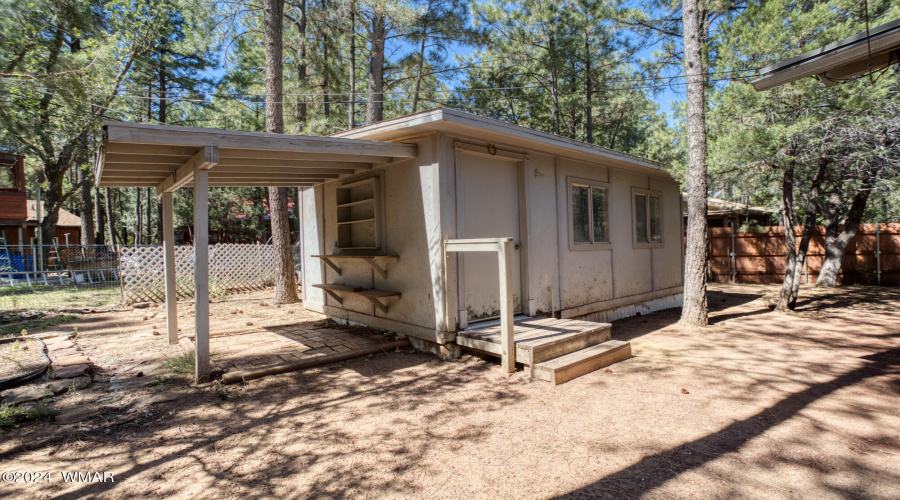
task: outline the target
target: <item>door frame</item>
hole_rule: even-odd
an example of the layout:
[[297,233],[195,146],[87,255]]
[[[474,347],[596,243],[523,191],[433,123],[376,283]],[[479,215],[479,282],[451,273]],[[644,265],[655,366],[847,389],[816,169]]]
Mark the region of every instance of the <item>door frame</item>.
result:
[[[464,238],[465,200],[464,194],[463,155],[477,156],[517,163],[519,231],[519,245],[520,303],[521,311],[534,316],[529,298],[528,278],[529,274],[528,255],[528,212],[526,176],[530,156],[526,153],[500,149],[492,144],[485,146],[459,141],[454,141],[455,194],[456,202],[456,238]],[[459,252],[456,256],[457,288],[457,330],[465,330],[468,326],[468,312],[465,306],[465,255]]]

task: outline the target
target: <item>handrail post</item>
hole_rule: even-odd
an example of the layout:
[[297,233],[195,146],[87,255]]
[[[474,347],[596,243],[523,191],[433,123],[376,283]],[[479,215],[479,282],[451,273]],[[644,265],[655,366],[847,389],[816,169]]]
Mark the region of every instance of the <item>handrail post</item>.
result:
[[509,373],[515,373],[515,364],[516,352],[514,336],[513,298],[512,238],[487,238],[483,239],[460,239],[443,241],[445,259],[448,252],[494,252],[498,255],[499,273],[501,350],[501,363],[503,370]]
[[507,373],[514,373],[516,352],[514,337],[512,270],[512,260],[510,239],[498,241],[499,279],[501,326],[501,338],[502,368]]

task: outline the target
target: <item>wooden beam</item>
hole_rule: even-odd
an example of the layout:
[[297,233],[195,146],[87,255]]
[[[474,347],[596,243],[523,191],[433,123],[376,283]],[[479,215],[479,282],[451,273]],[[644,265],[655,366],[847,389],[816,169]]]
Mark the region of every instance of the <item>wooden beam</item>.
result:
[[249,173],[254,175],[279,174],[299,174],[303,175],[330,174],[353,174],[357,171],[352,168],[307,168],[285,167],[263,167],[251,168],[239,166],[224,166],[220,163],[214,170],[215,173],[227,172],[232,173]]
[[249,180],[253,181],[284,180],[299,180],[336,179],[340,177],[340,174],[312,174],[274,173],[263,176],[256,174],[244,173],[222,172],[216,170],[211,173],[210,180]]
[[165,279],[165,297],[167,328],[168,339],[170,344],[178,343],[177,299],[176,284],[176,272],[174,238],[174,206],[173,202],[174,192],[165,192],[162,196],[163,235]]
[[151,187],[155,188],[159,183],[156,181],[152,182],[148,182],[142,181],[138,182],[110,181],[102,180],[98,185],[98,187],[106,188],[139,187]]
[[392,162],[394,157],[351,153],[327,153],[305,152],[293,152],[245,149],[233,149],[229,148],[226,155],[223,147],[223,156],[233,159],[247,160],[251,161],[260,160],[278,160],[295,161],[301,159],[305,161],[336,162],[348,162],[373,164],[377,163]]
[[130,175],[112,172],[103,176],[104,181],[119,182],[135,181],[142,182],[151,182],[157,185],[167,177],[165,173],[161,173],[154,175],[150,173],[146,175]]
[[106,161],[110,163],[120,163],[136,165],[139,164],[168,164],[176,167],[184,163],[185,157],[181,156],[161,155],[155,154],[135,155],[112,153],[106,153]]
[[105,152],[126,155],[144,155],[148,154],[187,157],[192,156],[196,151],[196,146],[162,146],[155,144],[139,144],[117,143],[107,143],[105,147]]
[[132,174],[136,172],[158,172],[168,175],[177,169],[183,162],[177,165],[169,164],[141,164],[119,163],[106,163],[104,169],[104,178],[107,173],[115,172],[128,174]]
[[181,166],[166,179],[157,186],[157,196],[161,196],[162,192],[168,192],[173,191],[189,183],[193,180],[195,172],[199,170],[207,170],[215,166],[219,160],[219,152],[217,146],[204,146],[190,159]]
[[371,155],[383,157],[400,157],[409,158],[417,156],[416,145],[409,144],[328,137],[316,137],[256,132],[233,131],[123,122],[106,122],[104,126],[108,143],[123,142],[183,146],[211,145],[224,148],[314,153],[360,155]]
[[276,167],[280,168],[285,167],[300,169],[335,168],[351,169],[355,170],[362,169],[371,169],[373,164],[360,161],[327,161],[307,159],[307,157],[290,159],[248,158],[242,158],[230,156],[225,157],[223,153],[218,166],[226,167],[243,167],[248,169],[269,168]]
[[268,187],[272,186],[277,187],[298,187],[313,186],[324,183],[324,179],[322,182],[296,181],[267,181],[253,182],[237,180],[238,181],[222,181],[210,182],[210,187]]

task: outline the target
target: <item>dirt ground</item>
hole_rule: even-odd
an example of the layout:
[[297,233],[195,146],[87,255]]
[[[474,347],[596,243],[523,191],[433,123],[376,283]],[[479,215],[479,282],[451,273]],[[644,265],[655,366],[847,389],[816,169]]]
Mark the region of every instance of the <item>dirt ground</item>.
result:
[[[303,372],[256,380],[241,386],[183,387],[191,396],[158,404],[141,418],[113,426],[57,425],[47,419],[0,432],[0,470],[56,473],[51,484],[0,484],[2,495],[29,498],[121,497],[278,498],[382,497],[403,498],[725,498],[900,498],[900,288],[849,287],[834,291],[803,288],[797,313],[773,313],[761,297],[773,287],[714,285],[710,298],[712,326],[701,330],[677,325],[678,309],[614,322],[613,337],[631,340],[635,357],[559,386],[498,375],[493,363],[468,355],[454,363],[413,351],[377,355]],[[151,327],[161,328],[161,309],[89,314],[61,329],[78,328],[78,340],[96,364],[155,361],[178,355]],[[271,320],[276,316],[312,320],[300,307],[259,306],[259,296],[213,304],[213,327]],[[113,472],[115,483],[62,483],[60,471]]]

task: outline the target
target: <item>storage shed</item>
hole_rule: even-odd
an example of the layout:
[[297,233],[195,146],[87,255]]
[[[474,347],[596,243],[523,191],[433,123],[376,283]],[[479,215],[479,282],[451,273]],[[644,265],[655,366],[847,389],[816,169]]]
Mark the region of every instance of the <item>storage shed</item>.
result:
[[343,138],[412,143],[417,146],[417,157],[379,166],[367,172],[301,190],[303,295],[305,306],[337,319],[400,332],[414,338],[452,348],[456,345],[490,351],[479,328],[495,329],[502,306],[496,255],[447,251],[448,240],[511,238],[511,301],[518,318],[543,316],[604,322],[627,316],[681,305],[683,269],[681,195],[678,183],[657,162],[487,118],[448,109],[436,109],[336,134]]
[[[105,123],[105,142],[95,171],[100,187],[154,186],[162,199],[166,264],[167,327],[170,343],[177,340],[172,192],[184,186],[194,186],[194,222],[197,241],[207,241],[208,220],[207,199],[209,186],[300,186],[303,305],[339,321],[366,325],[407,335],[416,346],[454,357],[464,348],[501,357],[503,368],[511,373],[520,362],[537,378],[559,383],[630,356],[630,344],[610,339],[609,320],[681,305],[683,267],[681,197],[678,184],[657,162],[459,111],[436,109],[326,137],[314,137],[114,122]],[[209,379],[208,262],[206,245],[194,245],[195,283],[196,381]]]

